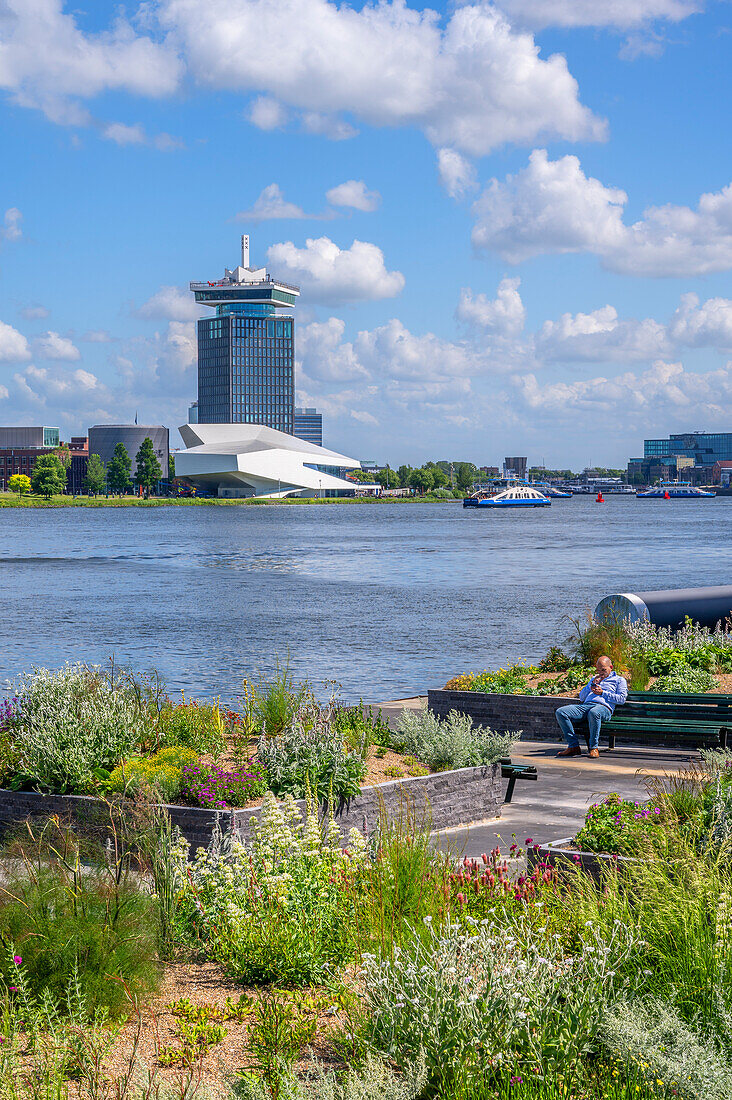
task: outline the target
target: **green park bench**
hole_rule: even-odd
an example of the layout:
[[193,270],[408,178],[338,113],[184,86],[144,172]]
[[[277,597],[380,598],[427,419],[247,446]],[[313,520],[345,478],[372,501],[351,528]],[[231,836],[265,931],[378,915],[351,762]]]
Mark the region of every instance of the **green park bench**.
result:
[[512,801],[515,785],[517,779],[537,781],[538,777],[536,766],[530,765],[514,764],[510,758],[502,758],[500,761],[502,769],[501,774],[503,779],[508,777],[509,781],[504,801],[508,804]]
[[[696,748],[702,747],[727,748],[729,734],[732,730],[732,696],[711,694],[631,692],[625,704],[617,706],[611,719],[602,723],[602,731],[608,735],[610,749],[614,749],[617,738],[680,743]],[[585,722],[579,726],[587,738]]]

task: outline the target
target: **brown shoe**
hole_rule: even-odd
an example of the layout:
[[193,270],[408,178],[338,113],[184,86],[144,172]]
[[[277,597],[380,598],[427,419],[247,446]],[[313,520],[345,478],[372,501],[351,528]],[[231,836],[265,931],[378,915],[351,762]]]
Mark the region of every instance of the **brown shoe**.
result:
[[557,753],[557,757],[567,757],[580,756],[582,755],[580,747],[574,747],[570,746],[565,749]]
[[589,756],[592,758],[598,758],[600,754],[598,748],[594,748],[589,751]]

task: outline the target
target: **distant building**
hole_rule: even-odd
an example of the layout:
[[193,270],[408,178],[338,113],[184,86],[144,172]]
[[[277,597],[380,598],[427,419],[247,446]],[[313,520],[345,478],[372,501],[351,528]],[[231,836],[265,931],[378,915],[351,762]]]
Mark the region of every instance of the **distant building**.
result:
[[188,418],[188,422],[193,424],[198,423],[198,402],[194,401],[189,405]]
[[89,458],[88,443],[88,437],[71,437],[68,445],[71,453],[71,461],[67,477],[68,487],[73,494],[78,494],[85,491],[84,481],[86,476]]
[[293,433],[296,437],[319,446],[323,446],[322,419],[322,414],[318,412],[316,408],[294,408],[294,429]]
[[37,426],[32,427],[18,426],[0,427],[0,490],[7,490],[9,479],[14,474],[24,474],[30,478],[38,456],[50,453],[60,445],[60,428]]
[[190,283],[196,302],[215,309],[215,316],[203,318],[197,322],[198,354],[198,396],[196,424],[236,424],[264,425],[292,436],[294,429],[294,319],[291,313],[300,289],[272,277],[265,268],[251,267],[249,261],[249,236],[241,237],[241,265],[225,270],[223,279]]
[[504,459],[503,472],[505,477],[510,477],[522,479],[526,478],[527,468],[527,457],[507,457]]
[[178,429],[187,449],[175,454],[176,476],[184,479],[194,487],[221,497],[335,496],[354,495],[354,485],[340,476],[341,468],[354,469],[360,464],[355,460],[263,425],[213,424],[183,425]]
[[497,478],[500,476],[500,472],[499,467],[495,466],[480,466],[479,469],[479,473],[489,478]]
[[698,484],[711,484],[713,480],[713,469],[717,462],[732,461],[732,433],[715,433],[694,432],[670,435],[667,439],[644,439],[644,457],[628,460],[628,476],[646,482],[653,481],[652,471],[661,467],[667,468],[669,477],[692,481]]
[[712,484],[719,484],[724,486],[728,486],[732,477],[732,460],[718,460],[714,465],[712,469]]
[[104,424],[90,427],[88,433],[88,454],[97,454],[105,465],[109,463],[113,455],[117,443],[122,442],[132,462],[132,477],[136,471],[136,456],[145,438],[150,438],[157,458],[162,468],[162,479],[167,479],[169,472],[169,429],[161,425],[113,424]]
[[10,427],[0,427],[0,448],[47,449],[53,449],[60,446],[60,429],[56,427],[40,427],[12,426]]

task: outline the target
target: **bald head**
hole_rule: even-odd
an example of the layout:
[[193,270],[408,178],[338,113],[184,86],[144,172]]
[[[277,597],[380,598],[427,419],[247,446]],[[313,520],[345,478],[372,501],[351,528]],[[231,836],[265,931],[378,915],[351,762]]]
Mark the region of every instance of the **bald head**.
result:
[[608,656],[600,656],[596,663],[596,671],[603,678],[610,674],[613,670],[613,664],[611,660]]

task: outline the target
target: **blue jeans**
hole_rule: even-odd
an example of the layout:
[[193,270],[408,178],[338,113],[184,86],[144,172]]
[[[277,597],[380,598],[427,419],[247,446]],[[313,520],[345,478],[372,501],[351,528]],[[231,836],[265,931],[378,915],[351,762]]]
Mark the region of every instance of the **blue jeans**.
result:
[[573,748],[579,746],[579,740],[572,721],[578,721],[586,717],[589,729],[589,746],[591,750],[598,747],[600,735],[601,721],[611,719],[612,713],[609,707],[603,704],[587,702],[567,705],[556,710],[556,718],[568,746]]

